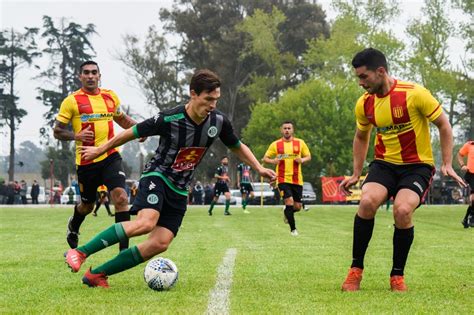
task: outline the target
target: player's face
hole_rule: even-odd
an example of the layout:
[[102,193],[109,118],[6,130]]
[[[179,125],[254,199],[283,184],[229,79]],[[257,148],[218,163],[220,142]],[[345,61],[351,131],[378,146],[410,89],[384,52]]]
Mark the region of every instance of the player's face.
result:
[[287,139],[291,139],[293,135],[294,132],[293,125],[289,123],[285,124],[283,124],[281,128],[281,132],[284,138]]
[[383,94],[383,90],[384,76],[385,71],[383,67],[380,67],[374,71],[375,70],[370,70],[365,67],[367,66],[363,66],[355,69],[355,73],[359,80],[359,85],[365,89],[369,94]]
[[222,165],[228,165],[228,158],[223,158],[221,161]]
[[97,90],[100,78],[100,73],[98,68],[97,65],[89,64],[88,65],[84,65],[81,72],[79,76],[82,86],[83,89],[89,92],[93,93]]
[[193,111],[200,119],[204,120],[210,113],[216,109],[217,102],[220,97],[220,88],[216,88],[216,89],[210,92],[206,91],[202,91],[198,96],[192,89],[191,94],[191,98],[193,105]]

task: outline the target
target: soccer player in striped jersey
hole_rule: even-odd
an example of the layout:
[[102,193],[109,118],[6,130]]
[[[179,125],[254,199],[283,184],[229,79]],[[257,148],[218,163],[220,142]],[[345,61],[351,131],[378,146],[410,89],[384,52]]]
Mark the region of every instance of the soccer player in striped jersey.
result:
[[241,163],[237,165],[237,181],[242,197],[242,207],[245,214],[251,213],[246,209],[249,199],[254,199],[254,191],[251,183],[252,181],[251,171],[251,167],[245,163]]
[[[137,123],[121,110],[118,96],[111,90],[99,88],[99,83],[101,76],[98,64],[93,61],[86,61],[80,66],[79,75],[82,87],[67,97],[61,104],[54,129],[54,138],[65,141],[75,141],[76,147],[76,166],[81,198],[80,203],[74,207],[74,213],[69,219],[67,229],[67,242],[71,248],[76,248],[78,244],[79,229],[86,216],[92,212],[95,204],[97,188],[104,183],[108,187],[115,210],[115,222],[121,222],[130,220],[130,215],[128,211],[128,198],[125,188],[125,175],[122,163],[122,158],[116,149],[112,149],[89,161],[84,159],[79,150],[79,146],[83,145],[92,146],[99,146],[114,136],[114,122],[126,129],[131,127]],[[128,248],[128,239],[119,243],[120,250]],[[72,132],[67,126],[72,123]]]
[[274,180],[276,176],[274,171],[263,167],[258,161],[248,147],[235,136],[232,125],[225,115],[216,109],[217,102],[220,97],[220,78],[210,70],[197,70],[191,78],[190,88],[190,99],[188,103],[162,112],[119,134],[99,147],[82,147],[83,158],[91,160],[112,149],[136,138],[159,135],[160,141],[155,155],[146,165],[139,183],[139,192],[130,211],[138,214],[135,220],[116,224],[103,231],[83,246],[67,251],[66,261],[73,272],[77,272],[87,257],[119,241],[133,237],[148,234],[148,238],[137,245],[122,252],[117,256],[105,263],[87,271],[82,282],[92,287],[109,287],[106,277],[131,268],[166,250],[177,234],[186,211],[188,188],[193,178],[195,169],[210,146],[218,138],[243,161],[253,167],[262,176]]
[[428,90],[416,84],[397,80],[389,75],[386,58],[382,52],[372,48],[368,48],[356,54],[352,61],[352,65],[359,80],[359,85],[367,91],[356,102],[355,113],[357,126],[353,143],[353,175],[341,182],[340,188],[343,193],[350,195],[350,187],[358,181],[361,174],[368,149],[371,130],[375,127],[375,159],[370,163],[368,174],[362,187],[362,194],[358,210],[355,216],[353,235],[352,265],[342,287],[343,291],[359,291],[364,267],[364,257],[373,232],[374,220],[378,207],[391,197],[394,197],[393,208],[394,223],[393,246],[393,263],[390,275],[390,286],[392,291],[402,292],[407,290],[404,278],[404,270],[410,248],[414,238],[414,228],[412,217],[415,210],[423,201],[435,172],[430,135],[429,121],[438,128],[441,142],[442,160],[441,172],[454,178],[461,185],[465,184],[452,168],[452,155],[453,139],[451,126],[441,107]]
[[229,161],[227,156],[223,156],[221,160],[221,164],[217,168],[214,176],[216,179],[216,183],[214,189],[214,197],[211,202],[210,207],[208,211],[209,216],[212,216],[212,212],[215,205],[220,195],[224,193],[225,199],[225,206],[224,215],[232,215],[229,211],[231,197],[230,192],[228,185],[230,181],[228,169],[228,163]]
[[302,169],[301,165],[311,160],[311,154],[306,144],[302,139],[294,138],[294,124],[290,121],[286,121],[281,125],[281,129],[282,138],[273,142],[269,147],[264,156],[264,162],[276,165],[277,181],[280,192],[283,196],[285,206],[284,213],[285,223],[288,223],[290,227],[290,234],[293,236],[298,236],[298,232],[296,228],[294,213],[300,211],[302,204],[302,198],[303,182]]

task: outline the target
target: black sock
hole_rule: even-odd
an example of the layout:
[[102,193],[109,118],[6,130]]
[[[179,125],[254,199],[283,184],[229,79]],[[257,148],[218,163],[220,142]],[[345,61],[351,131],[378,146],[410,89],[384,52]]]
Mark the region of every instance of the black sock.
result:
[[[130,221],[130,213],[127,211],[123,211],[125,212],[116,212],[115,215],[115,222],[117,223],[126,221]],[[119,250],[121,251],[127,249],[129,246],[129,239],[127,238],[128,239],[120,240],[119,245]]]
[[85,215],[80,214],[77,209],[77,205],[75,205],[74,208],[74,212],[73,217],[70,223],[70,229],[75,232],[79,232],[79,229],[81,225],[85,218]]
[[474,214],[473,212],[474,212],[473,206],[469,206],[467,209],[465,216],[463,220],[463,221],[467,222],[468,217],[470,216],[468,215]]
[[367,248],[371,238],[374,226],[374,219],[362,219],[356,214],[354,219],[353,240],[353,248],[352,253],[353,259],[351,267],[364,268],[364,259]]
[[294,210],[293,206],[289,205],[288,204],[285,208],[284,213],[288,221],[288,223],[292,232],[294,230],[296,229],[294,215]]
[[398,275],[403,276],[404,272],[405,265],[407,260],[409,251],[414,238],[414,227],[406,229],[399,229],[395,227],[393,238],[393,265],[392,270],[390,276]]
[[[104,202],[104,205],[109,215],[112,215],[109,204],[107,201],[105,204]],[[128,217],[128,220],[125,221],[128,221],[130,220],[130,214]]]

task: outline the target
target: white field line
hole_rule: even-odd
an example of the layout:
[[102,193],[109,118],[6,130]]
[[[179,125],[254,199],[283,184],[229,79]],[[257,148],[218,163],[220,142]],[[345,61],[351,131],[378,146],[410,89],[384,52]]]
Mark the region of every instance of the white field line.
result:
[[233,248],[229,248],[226,253],[221,264],[218,269],[218,274],[215,286],[213,290],[210,293],[207,311],[206,314],[229,314],[230,304],[230,295],[231,287],[233,279],[233,271],[236,257],[237,253],[237,249]]

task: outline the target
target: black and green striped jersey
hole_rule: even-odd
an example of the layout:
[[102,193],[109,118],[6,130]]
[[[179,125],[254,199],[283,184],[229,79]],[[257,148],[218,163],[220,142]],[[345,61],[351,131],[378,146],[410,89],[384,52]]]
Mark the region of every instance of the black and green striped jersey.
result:
[[[228,176],[228,166],[222,164],[218,166],[215,173],[215,176]],[[228,182],[222,179],[217,179],[217,183],[224,184],[225,184],[227,183]]]
[[251,167],[245,164],[245,163],[242,163],[238,164],[237,168],[240,179],[240,183],[250,183],[251,181]]
[[155,154],[145,167],[142,176],[149,176],[155,174],[160,177],[173,189],[182,194],[187,194],[187,189],[193,177],[195,169],[208,149],[218,136],[227,147],[236,147],[240,146],[240,141],[234,133],[233,128],[230,122],[222,112],[215,110],[209,114],[207,118],[199,125],[194,122],[187,114],[184,105],[182,105],[159,113],[155,116],[135,125],[133,130],[136,137],[160,136],[159,144]]

